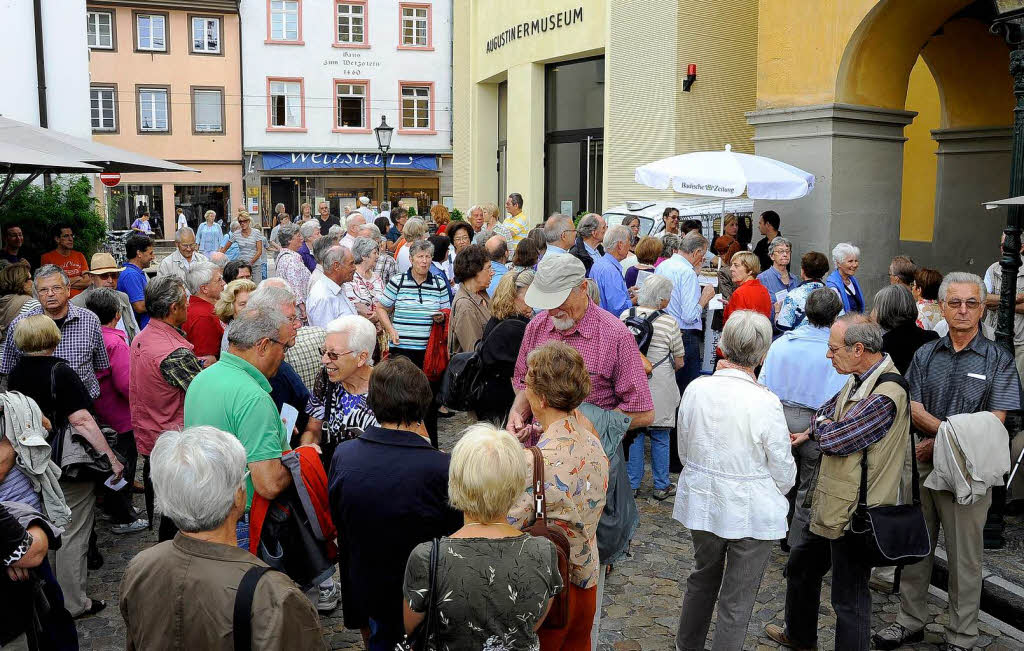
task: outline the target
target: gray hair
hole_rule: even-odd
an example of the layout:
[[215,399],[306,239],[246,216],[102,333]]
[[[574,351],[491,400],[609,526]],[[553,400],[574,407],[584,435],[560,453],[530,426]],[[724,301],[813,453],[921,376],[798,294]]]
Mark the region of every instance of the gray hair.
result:
[[918,317],[917,306],[912,294],[904,285],[888,285],[877,292],[874,298],[873,315],[877,323],[887,331],[891,330],[907,322],[914,322]]
[[189,428],[182,431],[167,431],[159,436],[151,452],[151,475],[157,507],[165,516],[170,517],[181,531],[192,533],[215,530],[227,519],[234,505],[238,489],[242,487],[247,458],[245,448],[235,436],[211,426],[202,425]]
[[176,231],[175,236],[175,242],[179,244],[184,235],[188,234],[193,236],[194,239],[195,233],[189,226],[184,226]]
[[327,237],[328,237],[337,242],[343,237],[345,233],[345,229],[339,225],[332,225],[328,230]]
[[354,314],[349,314],[335,318],[326,325],[326,331],[328,335],[334,333],[341,333],[346,335],[346,345],[355,354],[366,352],[369,360],[372,365],[372,355],[376,345],[376,329],[372,322],[362,316]]
[[324,256],[323,268],[326,273],[335,263],[343,264],[345,260],[351,252],[347,247],[340,245],[332,245],[327,251]]
[[591,300],[597,305],[599,305],[601,298],[600,289],[596,281],[592,279],[585,279],[584,282],[586,292]]
[[294,236],[300,230],[298,225],[291,223],[285,223],[278,226],[277,240],[281,247],[287,247]]
[[378,250],[378,245],[373,239],[366,237],[357,237],[354,241],[351,250],[354,262],[358,264],[362,262],[370,256],[373,252]]
[[573,225],[572,219],[567,215],[559,213],[554,213],[549,218],[543,227],[544,240],[549,244],[553,244],[559,241],[564,233],[572,229]]
[[832,251],[833,264],[838,265],[853,257],[859,258],[861,253],[859,248],[851,243],[838,243]]
[[369,231],[369,235],[362,235],[362,237],[367,237],[377,242],[379,242],[383,237],[379,228],[375,224],[371,223],[367,223],[360,227],[360,234],[364,231]]
[[584,239],[592,236],[599,228],[601,224],[600,216],[594,213],[591,213],[584,216],[580,221],[577,228],[577,234]]
[[[277,339],[281,328],[290,322],[278,306],[273,307],[267,306],[265,301],[253,307],[252,302],[260,290],[250,295],[250,302],[243,311],[229,323],[227,330],[229,343],[240,350],[248,350],[264,339]],[[279,291],[287,291],[280,288],[272,288]]]
[[830,327],[843,309],[843,305],[839,297],[831,288],[822,287],[811,292],[805,301],[804,312],[806,319],[813,327]]
[[606,251],[608,251],[620,242],[631,242],[632,238],[632,232],[628,226],[621,225],[617,225],[607,229],[603,241],[603,245]]
[[726,323],[719,341],[719,346],[727,360],[743,367],[753,368],[762,363],[772,342],[772,327],[770,321],[763,314],[750,310],[740,310],[733,313]]
[[[967,272],[951,272],[944,277],[940,285],[938,292],[938,296],[939,300],[945,302],[950,284],[974,284],[978,287],[980,300],[984,302],[987,296],[987,290],[984,283],[980,277],[974,274]],[[40,276],[37,271],[37,278]]]
[[420,252],[425,251],[433,258],[434,246],[429,240],[416,240],[409,245],[410,250],[409,253],[410,260],[415,255]]
[[191,265],[186,274],[186,281],[190,294],[195,295],[200,293],[201,286],[210,283],[219,267],[211,262],[206,261]]
[[428,230],[425,221],[418,217],[413,217],[408,219],[402,232],[403,235],[408,242],[426,237]]
[[673,288],[673,284],[671,280],[664,276],[651,274],[644,282],[640,288],[637,295],[637,305],[655,309],[660,309],[663,301],[671,298]]
[[223,269],[229,261],[227,255],[219,251],[213,251],[208,258],[210,262],[216,265],[220,268]]
[[770,242],[768,248],[768,252],[769,256],[773,255],[776,248],[780,246],[783,246],[789,249],[792,254],[792,243],[787,239],[781,236],[777,236]]
[[67,275],[59,266],[52,264],[46,264],[37,269],[33,278],[33,283],[37,290],[38,288],[38,282],[42,279],[56,275],[60,275],[63,285],[66,287],[70,285],[70,281]]
[[172,275],[158,277],[148,283],[145,289],[145,304],[146,310],[150,317],[157,318],[164,318],[169,315],[172,307],[187,299],[187,293],[185,284],[179,277]]
[[317,263],[324,265],[324,258],[330,248],[337,244],[328,237],[320,237],[314,244],[312,248],[312,254]]
[[232,220],[229,227],[230,231],[237,231],[241,229],[240,223],[236,220]]
[[252,292],[247,303],[247,308],[251,307],[266,308],[271,310],[275,310],[280,312],[282,307],[286,305],[295,305],[296,299],[295,295],[287,286],[287,282],[280,278],[282,286],[267,283],[274,278],[260,283],[256,291]]
[[882,351],[883,341],[883,334],[882,327],[861,313],[847,313],[837,319],[835,323],[843,323],[848,326],[844,334],[844,346],[851,347],[860,342],[868,353],[877,353]]
[[275,213],[279,213],[284,211],[286,206],[282,203],[277,203],[275,206]]
[[311,219],[301,224],[299,228],[301,236],[304,240],[308,240],[313,237],[315,233],[319,232],[320,226],[317,220]]
[[700,250],[707,250],[709,246],[708,240],[698,231],[694,230],[684,236],[681,240],[679,250],[683,253],[688,255]]
[[669,258],[676,252],[682,250],[682,238],[676,234],[666,233],[662,238],[662,257]]

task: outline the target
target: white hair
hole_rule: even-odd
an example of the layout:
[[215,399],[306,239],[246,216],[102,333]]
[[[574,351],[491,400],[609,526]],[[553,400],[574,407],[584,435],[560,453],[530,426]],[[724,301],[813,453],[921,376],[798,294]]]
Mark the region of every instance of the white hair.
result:
[[184,226],[176,231],[175,236],[175,242],[177,243],[181,241],[182,237],[186,234],[192,235],[194,239],[195,235],[193,230],[188,226]]
[[861,253],[859,248],[851,243],[847,243],[843,242],[836,245],[832,251],[832,256],[834,264],[838,266],[852,257],[855,257],[859,259]]
[[235,502],[237,490],[242,486],[246,463],[246,452],[237,437],[211,426],[196,426],[180,431],[167,431],[159,436],[151,453],[151,472],[157,508],[183,531],[191,533],[216,530],[227,519]]
[[637,296],[637,305],[655,309],[660,309],[663,301],[667,299],[671,299],[673,288],[673,284],[669,277],[651,274],[644,282],[639,289]]
[[[346,345],[356,355],[365,351],[371,359],[376,343],[376,329],[372,322],[360,315],[348,314],[336,318],[328,323],[325,329],[328,335],[335,333],[344,334],[346,338]],[[372,364],[372,359],[368,362]]]
[[[265,280],[260,284],[256,291],[252,292],[247,303],[247,307],[265,307],[268,309],[280,311],[282,307],[290,304],[294,306],[296,301],[296,296],[287,285],[287,281],[283,279],[278,278]],[[281,287],[269,282],[272,280],[280,280]]]
[[603,241],[604,250],[608,251],[620,242],[630,242],[632,238],[632,233],[629,227],[621,225],[617,225],[607,229]]
[[320,228],[319,223],[315,220],[311,219],[301,224],[299,228],[301,236],[304,240],[308,240],[313,237],[315,233],[319,232]]
[[727,359],[735,364],[752,369],[762,363],[772,342],[772,327],[770,321],[763,314],[750,310],[738,310],[731,315],[725,325],[719,342],[719,346]]
[[980,277],[974,274],[967,272],[951,272],[943,278],[938,291],[938,297],[940,301],[945,301],[950,284],[974,284],[978,287],[980,300],[984,302],[987,296],[987,289],[984,283]]
[[[241,350],[248,350],[264,339],[277,339],[282,326],[286,325],[289,321],[279,307],[268,307],[264,305],[253,306],[251,302],[229,323],[227,331],[229,343]],[[249,296],[251,301],[256,292]]]
[[195,295],[199,294],[202,286],[210,283],[213,278],[216,271],[220,269],[216,264],[208,261],[204,261],[191,265],[186,274],[186,281],[190,294]]

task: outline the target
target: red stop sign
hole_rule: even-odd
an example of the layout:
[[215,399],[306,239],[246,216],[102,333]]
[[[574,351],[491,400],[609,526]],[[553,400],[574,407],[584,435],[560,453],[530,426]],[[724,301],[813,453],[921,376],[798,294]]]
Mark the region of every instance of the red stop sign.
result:
[[106,187],[115,187],[121,182],[121,174],[114,172],[105,172],[98,175],[100,180]]

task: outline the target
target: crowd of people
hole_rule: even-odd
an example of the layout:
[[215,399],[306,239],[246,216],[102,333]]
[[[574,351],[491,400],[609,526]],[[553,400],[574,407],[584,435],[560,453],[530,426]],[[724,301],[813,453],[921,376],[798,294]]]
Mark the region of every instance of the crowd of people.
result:
[[[861,252],[852,242],[802,254],[793,270],[795,242],[781,235],[781,216],[770,210],[758,216],[759,242],[741,242],[738,215],[723,215],[717,234],[667,207],[657,233],[642,236],[638,217],[609,225],[602,215],[553,215],[534,226],[514,192],[501,219],[495,204],[473,206],[462,221],[437,204],[421,219],[399,205],[374,212],[365,196],[344,217],[303,203],[295,220],[279,204],[268,240],[242,208],[225,231],[213,210],[195,232],[185,223],[174,234],[175,250],[156,265],[151,226],[140,216],[125,243],[126,264],[101,251],[87,264],[67,226],[54,231],[54,246],[34,272],[20,255],[21,228],[7,226],[0,272],[0,373],[4,378],[0,447],[0,594],[12,607],[0,626],[2,649],[75,648],[75,620],[101,612],[108,604],[88,593],[88,572],[104,562],[94,531],[105,521],[118,536],[156,529],[158,541],[125,567],[118,600],[130,648],[228,648],[247,638],[254,647],[326,648],[318,614],[342,608],[345,628],[360,631],[367,649],[429,648],[583,650],[597,647],[606,575],[630,552],[648,455],[655,501],[675,499],[672,514],[691,534],[695,554],[678,621],[676,649],[704,649],[715,611],[714,649],[741,649],[773,544],[788,552],[785,622],[766,626],[765,635],[791,649],[816,649],[823,577],[831,567],[836,649],[892,649],[921,640],[932,617],[926,599],[938,532],[944,530],[950,580],[947,649],[971,649],[978,637],[983,522],[1011,458],[1005,415],[1020,408],[1024,347],[1024,314],[1015,315],[1015,354],[992,342],[1000,267],[977,275],[920,268],[906,255],[891,260],[888,286],[867,298],[857,278]],[[865,510],[908,502],[919,508],[930,537],[930,553],[902,570],[899,615],[888,627],[872,621],[869,585],[887,572],[866,560]],[[449,451],[439,449],[437,421],[467,407],[473,421]],[[967,487],[956,479],[963,464],[973,469]],[[705,348],[709,319],[718,342]]]

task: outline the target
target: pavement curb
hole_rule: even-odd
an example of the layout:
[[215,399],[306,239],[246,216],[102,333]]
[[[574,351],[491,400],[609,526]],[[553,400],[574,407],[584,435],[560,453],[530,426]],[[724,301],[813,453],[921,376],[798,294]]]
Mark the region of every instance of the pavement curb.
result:
[[[1024,630],[1024,587],[1020,586],[986,571],[982,585],[981,602],[980,606],[982,611],[1019,630]],[[944,549],[940,547],[936,549],[931,581],[932,585],[944,591],[948,591],[948,570],[947,557]]]

